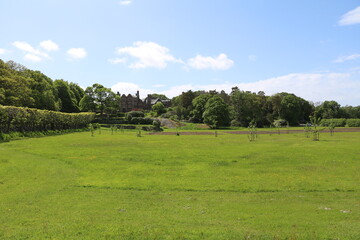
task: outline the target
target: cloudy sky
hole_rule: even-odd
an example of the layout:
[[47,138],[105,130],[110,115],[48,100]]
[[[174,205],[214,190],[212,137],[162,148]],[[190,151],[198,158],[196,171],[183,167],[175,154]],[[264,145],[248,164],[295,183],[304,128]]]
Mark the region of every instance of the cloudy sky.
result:
[[1,35],[0,40],[0,59],[6,61],[13,60],[26,66],[31,69],[39,70],[54,79],[62,79],[77,83],[84,88],[97,82],[125,94],[139,91],[142,97],[151,92],[165,93],[169,98],[188,90],[224,90],[230,93],[231,87],[236,86],[243,90],[258,91],[262,90],[268,95],[283,91],[289,92],[314,102],[334,99],[343,105],[360,105],[360,2],[356,0],[331,1],[327,0],[307,0],[299,1],[277,0],[272,1],[264,0],[251,1],[247,0],[91,0],[13,0],[0,2]]

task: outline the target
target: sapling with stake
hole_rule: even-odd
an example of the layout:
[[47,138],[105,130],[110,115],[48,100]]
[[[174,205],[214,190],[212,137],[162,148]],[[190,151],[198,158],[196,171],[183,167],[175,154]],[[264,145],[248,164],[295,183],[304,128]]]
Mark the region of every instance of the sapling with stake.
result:
[[335,127],[335,124],[332,122],[331,122],[328,127],[330,132],[330,135],[333,136]]
[[91,136],[94,137],[94,133],[95,131],[93,123],[90,123],[89,126],[91,132]]
[[310,137],[310,132],[312,131],[311,127],[309,123],[306,123],[306,126],[304,128],[305,137],[308,138]]
[[320,125],[321,118],[319,117],[317,117],[317,112],[315,111],[312,116],[311,114],[309,117],[311,122],[311,123],[314,128],[312,131],[313,137],[313,141],[319,141],[320,131],[324,129],[319,130],[318,127],[319,123]]
[[111,125],[110,127],[111,131],[111,135],[115,135],[114,134],[116,127],[115,125]]
[[96,127],[98,130],[98,134],[101,135],[101,125],[98,123],[96,123]]
[[257,134],[256,123],[251,122],[249,125],[249,133],[248,138],[250,142],[252,142],[256,141],[257,137]]

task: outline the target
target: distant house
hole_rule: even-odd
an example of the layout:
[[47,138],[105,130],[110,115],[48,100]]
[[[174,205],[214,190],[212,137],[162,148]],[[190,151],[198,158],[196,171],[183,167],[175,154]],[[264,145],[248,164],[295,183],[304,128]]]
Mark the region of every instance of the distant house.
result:
[[[127,112],[137,110],[151,110],[151,107],[155,104],[159,102],[163,103],[165,107],[170,107],[171,105],[171,101],[169,100],[163,100],[159,98],[152,98],[150,93],[144,100],[140,99],[140,95],[138,90],[135,96],[130,94],[127,95],[123,94],[121,96],[121,108],[122,112]],[[120,92],[116,93],[120,96]]]

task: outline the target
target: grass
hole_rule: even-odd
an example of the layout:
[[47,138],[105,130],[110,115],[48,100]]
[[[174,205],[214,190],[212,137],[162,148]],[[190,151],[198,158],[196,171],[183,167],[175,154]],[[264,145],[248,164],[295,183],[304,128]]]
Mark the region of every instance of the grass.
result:
[[0,143],[0,239],[360,239],[360,133],[350,133],[322,134],[319,142],[313,142],[302,134],[259,135],[258,140],[250,143],[245,135],[235,135],[220,131],[217,139],[212,135],[186,135],[176,136],[144,135],[136,138],[136,131],[126,130],[124,134],[118,133],[111,135],[110,130],[103,130],[101,135],[95,134],[94,138],[87,132]]

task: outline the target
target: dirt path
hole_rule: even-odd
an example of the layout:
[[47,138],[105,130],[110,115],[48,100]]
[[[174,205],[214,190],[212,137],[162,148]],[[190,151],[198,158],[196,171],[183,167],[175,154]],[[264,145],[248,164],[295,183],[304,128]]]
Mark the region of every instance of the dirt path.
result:
[[[181,135],[213,135],[215,134],[214,130],[213,132],[206,131],[192,132],[182,132],[182,131],[178,133]],[[341,128],[339,129],[335,129],[334,132],[360,132],[360,128]],[[220,135],[225,133],[232,134],[248,134],[248,131],[221,131],[217,133]],[[280,129],[280,134],[297,133],[302,133],[305,131],[303,130],[281,130]],[[154,132],[148,134],[152,135],[176,135],[176,132]],[[279,133],[276,129],[272,131],[257,131],[257,134],[277,134]],[[321,132],[330,132],[328,131],[330,130],[326,129]]]

